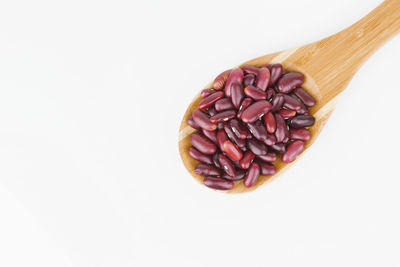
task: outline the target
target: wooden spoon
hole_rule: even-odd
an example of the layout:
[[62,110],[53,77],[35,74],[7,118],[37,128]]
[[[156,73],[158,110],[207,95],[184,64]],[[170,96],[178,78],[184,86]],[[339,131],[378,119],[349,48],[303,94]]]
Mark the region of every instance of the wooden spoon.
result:
[[[306,142],[306,150],[315,140],[330,116],[341,93],[346,87],[363,62],[383,44],[400,31],[400,0],[387,0],[363,18],[348,28],[327,38],[301,47],[267,55],[251,60],[240,65],[248,65],[259,66],[269,63],[281,63],[286,70],[302,72],[306,78],[303,87],[316,99],[317,104],[310,109],[310,114],[316,118],[316,124],[309,129],[312,135],[311,141]],[[179,133],[179,150],[183,163],[192,176],[202,183],[203,178],[193,172],[198,162],[189,156],[188,150],[191,145],[189,137],[195,130],[188,125],[187,119],[197,107],[201,100],[199,93],[193,100],[186,111],[182,120]],[[236,181],[234,189],[225,192],[239,193],[251,191],[280,174],[292,164],[286,164],[278,160],[274,164],[277,169],[277,173],[270,177],[260,176],[256,184],[252,188],[247,188],[243,185],[243,181]],[[211,82],[206,88],[212,88]]]

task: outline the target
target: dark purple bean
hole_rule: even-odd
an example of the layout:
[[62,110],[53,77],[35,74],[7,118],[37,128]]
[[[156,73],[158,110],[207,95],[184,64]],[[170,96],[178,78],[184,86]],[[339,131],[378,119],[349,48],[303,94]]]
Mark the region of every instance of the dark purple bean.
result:
[[222,122],[227,121],[235,117],[236,117],[236,111],[234,110],[225,110],[227,111],[223,111],[209,118],[212,123],[218,123]]
[[256,102],[251,105],[246,109],[244,111],[241,117],[242,121],[246,123],[253,123],[269,111],[270,111],[271,107],[271,103],[265,100],[261,100]]
[[237,114],[237,118],[241,119],[241,115],[243,114],[244,110],[252,104],[253,100],[250,98],[245,98],[242,102],[238,112]]
[[315,123],[315,119],[313,116],[307,115],[300,115],[295,117],[290,120],[290,126],[293,128],[301,128],[311,126]]
[[306,106],[311,107],[315,105],[316,103],[315,99],[307,92],[302,88],[300,87],[298,88],[296,88],[293,92]]
[[215,130],[217,127],[217,125],[211,122],[210,119],[207,114],[198,109],[196,109],[192,114],[193,119],[196,124],[203,129],[211,131]]
[[282,154],[283,153],[286,151],[286,147],[285,144],[281,143],[276,143],[270,147],[272,148],[272,149],[278,153]]
[[250,166],[244,179],[244,185],[248,188],[252,187],[257,181],[258,178],[260,174],[260,167],[258,163],[253,162]]
[[270,72],[268,68],[264,67],[263,67],[259,69],[255,84],[256,86],[257,87],[264,91],[266,91],[267,88],[269,83],[270,77]]
[[248,135],[249,134],[247,129],[240,121],[236,119],[232,119],[230,122],[230,127],[231,127],[233,132],[235,133],[238,138],[242,139],[246,139]]
[[[215,110],[219,112],[222,111],[226,110],[233,109],[235,108],[232,103],[230,98],[223,98],[215,102]],[[209,115],[213,116],[216,114],[211,115],[211,114]]]
[[225,173],[222,174],[222,178],[226,179],[227,180],[235,181],[243,179],[245,177],[246,171],[241,169],[237,169],[236,172],[236,177],[231,177]]
[[268,133],[273,134],[275,132],[276,128],[276,123],[275,118],[272,112],[268,112],[264,117],[264,122]]
[[282,116],[284,119],[288,119],[292,118],[296,115],[296,111],[290,110],[282,109],[278,111],[278,114]]
[[248,148],[256,155],[263,155],[267,154],[268,150],[267,146],[265,144],[258,141],[254,139],[250,139],[249,141],[248,139]]
[[232,103],[236,109],[239,109],[241,103],[244,97],[244,95],[243,88],[241,83],[236,82],[231,85],[231,99]]
[[206,164],[202,163],[199,163],[195,168],[195,173],[201,176],[220,176],[221,174],[221,170],[211,165]]
[[277,155],[275,153],[271,152],[268,153],[264,155],[257,156],[257,158],[258,158],[263,161],[268,162],[275,162],[277,158]]
[[271,176],[275,174],[276,172],[276,167],[273,165],[269,163],[260,161],[257,161],[260,167],[261,175],[266,176]]
[[242,83],[244,76],[243,70],[239,68],[235,68],[237,69],[232,70],[226,82],[225,88],[225,92],[226,96],[231,97],[231,87],[233,83],[237,82],[241,84],[243,84]]
[[215,90],[209,89],[205,89],[201,91],[200,96],[203,98],[205,98],[210,95],[216,92]]
[[258,140],[263,142],[267,139],[268,133],[265,127],[261,123],[255,122],[257,123],[248,123],[247,126],[252,135]]
[[198,130],[202,128],[196,124],[194,120],[192,115],[190,116],[189,116],[187,121],[189,125],[193,128]]
[[248,85],[244,90],[244,94],[249,97],[250,97],[255,100],[263,100],[267,98],[267,94],[263,91],[260,89],[259,89],[252,85]]
[[296,72],[289,72],[281,77],[278,81],[277,84],[277,89],[282,93],[289,93],[294,89],[302,85],[304,81],[304,75],[300,73]]
[[211,177],[207,177],[203,180],[203,184],[210,188],[220,190],[231,190],[234,186],[234,182],[225,180],[225,179]]
[[295,129],[289,129],[290,139],[295,140],[307,141],[310,140],[311,137],[311,133],[305,128],[299,128]]
[[221,169],[221,167],[219,163],[218,157],[219,153],[218,152],[216,153],[212,156],[212,161],[215,167],[218,167],[216,168]]
[[304,150],[304,142],[299,140],[297,140],[288,145],[288,146],[285,153],[282,156],[282,162],[289,163],[295,160],[298,155]]
[[283,71],[282,65],[280,64],[273,64],[270,69],[271,74],[270,77],[270,81],[269,86],[273,86],[282,75]]
[[252,74],[249,74],[245,75],[243,80],[243,84],[245,87],[251,85],[253,85],[256,79],[256,75]]
[[221,151],[224,152],[224,150],[223,146],[224,142],[229,140],[227,135],[224,129],[219,129],[217,133],[217,137],[218,145]]
[[271,100],[274,96],[275,98],[276,92],[273,88],[269,88],[269,90],[268,88],[266,92],[267,94],[267,100]]
[[190,139],[191,142],[194,147],[202,153],[207,155],[215,153],[217,148],[215,144],[213,143],[206,137],[200,133],[198,132],[191,134]]
[[269,146],[270,146],[274,145],[277,141],[276,137],[274,136],[276,135],[271,134],[267,134],[267,138],[264,141],[265,144]]
[[249,74],[259,75],[258,74],[259,70],[259,68],[253,66],[247,65],[245,65],[241,67],[244,72],[244,73]]
[[228,140],[223,143],[223,146],[224,150],[223,150],[232,160],[237,161],[241,160],[243,156],[242,151],[232,142]]
[[202,133],[209,139],[216,144],[218,144],[217,137],[217,132],[215,131],[209,131],[202,129]]
[[304,108],[306,109],[303,103],[300,102],[300,101],[293,97],[289,95],[284,95],[285,102],[284,103],[283,107],[290,110],[298,111],[303,109]]
[[232,70],[231,69],[223,72],[216,77],[213,83],[213,87],[215,90],[219,90],[223,89],[226,82]]
[[223,169],[229,176],[234,177],[236,176],[236,170],[233,164],[230,160],[229,158],[222,154],[219,154],[218,157],[219,162],[221,167],[223,167],[220,169]]
[[282,116],[278,114],[275,114],[275,118],[277,127],[275,133],[276,138],[278,143],[282,142],[287,138],[289,137],[288,129],[286,124]]
[[195,148],[194,147],[190,147],[189,149],[189,153],[191,157],[199,161],[204,163],[211,164],[213,163],[211,157],[202,153]]
[[240,161],[240,167],[243,169],[247,169],[251,166],[250,165],[253,161],[255,157],[255,154],[253,152],[249,151],[248,150]]
[[276,112],[281,109],[285,101],[284,96],[281,94],[276,94],[272,101],[272,105],[271,110],[272,112]]
[[211,106],[218,100],[223,98],[224,96],[224,92],[222,91],[218,91],[208,96],[202,100],[199,104],[199,109],[205,109]]
[[229,138],[230,139],[240,148],[245,146],[246,145],[246,141],[237,137],[235,133],[233,131],[228,122],[225,122],[224,125],[224,129]]

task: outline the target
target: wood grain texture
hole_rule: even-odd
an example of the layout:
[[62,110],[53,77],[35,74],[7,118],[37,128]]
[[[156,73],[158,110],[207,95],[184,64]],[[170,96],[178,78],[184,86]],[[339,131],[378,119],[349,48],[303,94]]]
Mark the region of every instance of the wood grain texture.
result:
[[[363,62],[388,40],[400,32],[400,0],[387,0],[363,18],[348,28],[327,38],[301,47],[263,56],[244,63],[239,66],[247,64],[259,67],[264,64],[271,63],[281,63],[286,70],[302,72],[306,78],[303,87],[316,99],[317,104],[310,109],[310,114],[316,117],[316,124],[309,128],[312,135],[311,141],[306,142],[305,150],[309,148],[316,139],[334,109],[340,94],[346,87]],[[195,179],[202,183],[203,178],[193,172],[198,162],[189,156],[188,151],[190,145],[189,135],[195,131],[187,123],[187,119],[197,107],[201,99],[199,93],[190,104],[185,113],[182,120],[179,133],[179,149],[182,160],[186,168]],[[256,184],[251,188],[246,188],[241,180],[236,182],[234,189],[222,192],[235,193],[240,193],[252,191],[281,174],[294,163],[285,164],[278,160],[273,164],[277,167],[277,173],[271,177],[260,176]],[[211,83],[205,87],[211,89]]]

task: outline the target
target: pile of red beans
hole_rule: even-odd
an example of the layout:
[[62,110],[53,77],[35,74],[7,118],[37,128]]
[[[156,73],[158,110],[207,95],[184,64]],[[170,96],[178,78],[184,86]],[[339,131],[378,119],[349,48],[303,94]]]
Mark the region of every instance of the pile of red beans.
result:
[[315,118],[309,114],[308,108],[315,105],[315,99],[301,87],[304,81],[304,76],[297,72],[287,72],[283,69],[281,64],[268,64],[259,68],[247,65],[240,68],[225,71],[216,77],[213,84],[213,89],[206,89],[201,92],[202,100],[197,108],[188,119],[188,124],[198,130],[189,137],[192,145],[189,149],[189,155],[200,162],[195,169],[195,173],[204,177],[203,183],[208,187],[221,190],[231,190],[234,186],[234,181],[244,179],[244,185],[249,188],[255,184],[260,175],[269,176],[275,174],[276,169],[273,163],[280,154],[282,162],[288,163],[294,161],[304,148],[304,142],[309,140],[311,136],[307,127],[314,125]]

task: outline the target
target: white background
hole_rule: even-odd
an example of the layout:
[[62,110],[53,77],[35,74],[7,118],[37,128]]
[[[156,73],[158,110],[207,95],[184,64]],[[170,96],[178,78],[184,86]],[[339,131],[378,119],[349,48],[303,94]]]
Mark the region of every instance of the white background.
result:
[[335,33],[361,18],[381,2],[377,0],[298,1],[292,0],[205,1],[163,0],[143,1],[13,1],[1,0],[0,5],[0,266],[58,266],[275,266],[400,266],[400,227],[399,112],[400,90],[399,86],[400,36],[391,40],[369,59],[353,79],[320,137],[298,163],[277,180],[249,194],[227,195],[210,190],[196,183],[183,167],[177,150],[177,134],[182,115],[195,94],[218,73],[251,58],[312,42]]

